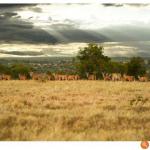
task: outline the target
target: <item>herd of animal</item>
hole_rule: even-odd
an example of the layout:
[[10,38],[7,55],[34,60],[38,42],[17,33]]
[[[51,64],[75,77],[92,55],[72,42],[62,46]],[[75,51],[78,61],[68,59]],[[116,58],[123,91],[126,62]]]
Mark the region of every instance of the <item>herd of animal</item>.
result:
[[[30,74],[30,78],[33,80],[46,80],[44,79],[49,80],[79,80],[81,79],[79,75],[74,75],[58,74],[55,73],[53,74],[39,73],[33,72],[28,73]],[[111,73],[113,74],[106,73],[102,73],[103,79],[106,81],[134,81],[136,80],[134,76],[130,76],[125,74],[121,75],[120,73]],[[10,80],[12,79],[11,75],[5,74],[1,74],[0,76],[0,80]],[[138,81],[145,82],[149,81],[149,78],[146,76],[138,76]],[[93,74],[87,74],[87,80],[97,80],[96,76]],[[19,80],[27,80],[27,76],[24,74],[19,74],[18,77]]]
[[[124,74],[122,75],[119,73],[114,73],[110,74],[106,73],[102,73],[103,77],[104,80],[107,81],[134,81],[137,79],[133,76],[128,75]],[[149,81],[149,78],[146,76],[138,76],[138,81],[145,82]]]

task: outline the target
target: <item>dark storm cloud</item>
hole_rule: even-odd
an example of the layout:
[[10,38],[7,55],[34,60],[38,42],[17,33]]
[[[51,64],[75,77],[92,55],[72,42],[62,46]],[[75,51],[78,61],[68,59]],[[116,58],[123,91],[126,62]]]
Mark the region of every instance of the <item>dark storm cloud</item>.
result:
[[[81,43],[85,42],[89,43],[87,42],[101,42],[110,41],[110,39],[106,36],[104,36],[104,35],[91,30],[87,30],[73,29],[69,29],[67,30],[60,30],[56,31],[60,33],[58,34],[64,35],[62,36],[66,39],[68,39],[68,43],[73,42],[81,42]],[[61,42],[64,42],[63,39],[60,39]]]
[[[140,25],[125,25],[111,26],[100,29],[92,30],[82,30],[78,28],[79,27],[73,24],[54,24],[48,27],[52,29],[50,32],[50,34],[57,38],[59,42],[99,42],[117,42],[136,41],[150,41],[150,30],[149,25],[141,25],[141,23],[136,23]],[[59,38],[59,35],[61,35],[61,38]],[[55,32],[55,33],[52,32],[56,31]],[[62,38],[63,36],[64,38],[64,39]],[[55,34],[56,33],[58,34]],[[65,41],[64,40],[65,38]]]
[[67,43],[78,42],[82,43],[87,42],[101,42],[110,41],[110,39],[106,36],[103,35],[103,34],[96,32],[98,31],[91,30],[87,30],[79,29],[77,25],[76,27],[76,24],[69,24],[57,23],[59,24],[54,24],[49,26],[50,29],[52,29],[48,32],[52,35],[61,43]]
[[[35,43],[56,43],[57,41],[56,39],[45,31],[41,29],[37,28],[34,27],[33,23],[21,20],[20,15],[15,12],[13,12],[23,7],[27,7],[28,6],[27,5],[20,5],[22,4],[16,5],[17,4],[12,5],[8,4],[10,5],[0,5],[0,8],[4,8],[3,9],[3,11],[0,9],[0,41],[5,41],[10,42],[14,41],[15,42],[22,41],[20,42]],[[36,11],[41,11],[37,9],[36,5],[28,5],[32,9],[36,9]],[[10,8],[11,10],[10,12]]]
[[49,43],[47,44],[56,43],[62,43],[79,42],[83,43],[84,42],[111,42],[132,41],[146,41],[150,40],[150,31],[149,27],[132,26],[115,26],[101,29],[97,30],[82,30],[77,27],[73,24],[62,24],[62,23],[50,25],[49,27],[50,31],[48,32],[39,28],[34,27],[32,23],[27,22],[19,20],[14,21],[5,18],[5,21],[4,19],[0,19],[0,40],[3,41],[9,41],[7,42],[16,41],[20,41],[26,43]]
[[42,52],[28,51],[8,51],[0,50],[0,54],[7,54],[12,55],[25,56],[39,56],[45,54]]
[[[55,28],[49,32],[49,33],[41,29],[37,28],[34,27],[32,23],[26,22],[19,20],[15,21],[7,20],[3,21],[0,20],[0,40],[3,41],[11,42],[12,41],[16,42],[19,41],[26,43],[45,43],[49,44],[54,43],[61,43],[68,42],[66,43],[75,42],[102,42],[110,40],[105,36],[101,34],[91,30],[82,30],[75,28],[72,25],[56,24],[50,28]],[[58,34],[53,34],[53,32],[57,33],[63,37],[65,38],[58,38],[60,37],[56,35]]]
[[25,8],[27,8],[31,10],[33,9],[34,12],[34,9],[38,8],[37,4],[0,4],[0,12],[4,12],[2,11],[7,12],[11,12],[23,10]]
[[[123,26],[113,26],[106,28],[93,30],[81,29],[80,28],[77,23],[71,20],[67,19],[65,19],[63,23],[52,23],[54,24],[48,26],[47,28],[52,30],[47,31],[42,29],[39,28],[41,27],[35,27],[33,23],[27,21],[21,20],[20,16],[16,12],[16,10],[19,10],[24,8],[25,7],[32,10],[40,13],[42,9],[38,7],[38,5],[33,4],[31,5],[27,4],[21,5],[23,4],[13,4],[15,5],[7,4],[9,5],[4,4],[6,5],[0,5],[0,8],[3,8],[3,11],[0,10],[0,41],[13,42],[35,43],[47,43],[45,44],[60,43],[81,42],[81,43],[88,42],[111,42],[132,41],[143,41],[150,40],[150,30],[148,26],[143,26],[145,25],[140,24],[140,26],[129,25]],[[106,7],[121,7],[124,5],[122,4],[107,3],[103,4]],[[50,21],[54,21],[51,17],[49,15]]]
[[38,4],[0,4],[0,12],[7,11],[5,12],[10,12],[22,10],[26,8],[29,10],[32,10],[30,11],[41,13],[42,11],[42,10],[39,6],[38,8]]
[[45,56],[50,55],[57,56],[55,55],[60,56],[60,55],[63,56],[69,56],[70,54],[69,55],[67,54],[62,53],[62,51],[61,50],[57,50],[57,52],[55,49],[51,48],[43,48],[42,51],[36,52],[38,51],[10,51],[0,50],[0,54],[17,55],[15,56]]
[[35,28],[32,23],[20,21],[11,21],[5,20],[7,21],[0,21],[0,40],[3,41],[11,42],[12,41],[16,42],[19,41],[27,43],[56,43],[57,41],[56,39],[45,31],[41,29]]
[[122,25],[118,26],[113,26],[101,29],[99,32],[108,37],[112,40],[111,41],[115,42],[130,41],[150,41],[150,29],[148,25]]
[[103,6],[108,7],[120,7],[125,6],[123,4],[111,3],[106,3],[102,4]]
[[12,12],[6,12],[4,13],[0,13],[0,19],[4,19],[16,16],[19,14]]
[[[20,7],[27,7],[26,5],[22,6],[18,5],[10,5],[10,7],[7,6],[3,6],[3,8],[7,8],[2,13],[0,10],[0,40],[3,41],[10,42],[14,42],[35,43],[49,43],[47,44],[62,42],[62,43],[67,42],[67,43],[72,42],[99,42],[99,41],[103,42],[108,40],[107,37],[106,37],[101,34],[97,34],[96,32],[92,31],[78,29],[78,28],[74,22],[68,19],[65,20],[64,23],[57,23],[50,26],[50,28],[54,30],[50,32],[47,32],[44,30],[37,27],[34,27],[33,23],[21,20],[20,15],[15,12],[7,12],[8,8],[10,8],[20,9]],[[30,9],[36,9],[36,11],[41,11],[37,9],[39,7],[29,5]],[[61,34],[64,39],[57,36]],[[53,31],[57,32],[58,34],[53,34]]]
[[13,3],[11,4],[0,4],[0,9],[9,9],[20,10],[24,8],[25,7],[35,7],[38,5],[36,4],[31,4],[33,3],[27,4],[22,4],[24,3],[20,4],[17,4]]
[[[50,28],[54,30],[50,32],[49,33],[44,30],[40,29],[41,28],[34,27],[33,23],[21,20],[20,15],[15,12],[6,11],[11,9],[8,8],[13,8],[14,10],[19,9],[22,7],[27,7],[27,5],[8,5],[10,6],[5,5],[1,6],[0,4],[1,7],[6,8],[5,11],[0,12],[0,39],[1,41],[12,42],[18,42],[31,43],[46,43],[51,44],[49,43],[68,42],[66,43],[73,42],[99,42],[99,41],[103,42],[108,40],[107,37],[106,37],[101,34],[97,34],[96,32],[92,31],[78,29],[78,28],[74,22],[68,19],[65,20],[64,23],[59,23],[51,25]],[[35,5],[28,5],[33,11],[37,11],[40,12],[40,9],[36,9],[39,8]],[[50,33],[54,31],[56,32],[60,35],[61,34],[64,39],[57,36],[57,34]]]

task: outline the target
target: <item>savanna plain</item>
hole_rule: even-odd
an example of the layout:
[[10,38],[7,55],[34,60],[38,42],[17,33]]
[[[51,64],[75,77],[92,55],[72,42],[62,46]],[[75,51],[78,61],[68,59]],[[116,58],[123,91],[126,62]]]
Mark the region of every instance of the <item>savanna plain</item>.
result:
[[31,80],[27,81],[11,80],[9,81],[0,81],[0,140],[9,140],[14,141],[27,140],[31,141],[40,140],[54,140],[60,141],[64,140],[70,141],[74,140],[81,141],[100,141],[127,140],[131,141],[138,140],[150,140],[150,82],[141,82],[135,81],[131,82],[115,81],[117,82],[109,81],[88,81],[84,80],[74,81],[49,81],[45,83]]

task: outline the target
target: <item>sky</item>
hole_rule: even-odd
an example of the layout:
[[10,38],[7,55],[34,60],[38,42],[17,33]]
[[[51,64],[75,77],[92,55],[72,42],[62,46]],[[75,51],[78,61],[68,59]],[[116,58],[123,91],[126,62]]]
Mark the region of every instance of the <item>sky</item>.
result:
[[135,56],[150,57],[150,4],[141,4],[111,3],[50,3],[48,4],[0,4],[0,57],[21,57],[62,56],[75,56],[79,50],[79,49],[85,47],[89,43],[96,43],[102,45],[104,48],[104,54],[111,57],[131,57]]

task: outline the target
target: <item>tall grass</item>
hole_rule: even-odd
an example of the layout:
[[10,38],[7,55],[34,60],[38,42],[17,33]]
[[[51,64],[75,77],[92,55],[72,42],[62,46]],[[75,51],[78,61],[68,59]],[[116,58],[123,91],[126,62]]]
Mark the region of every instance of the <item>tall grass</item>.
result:
[[93,81],[49,81],[44,83],[35,81],[0,81],[0,140],[141,140],[150,140],[150,83],[130,82],[115,82]]

